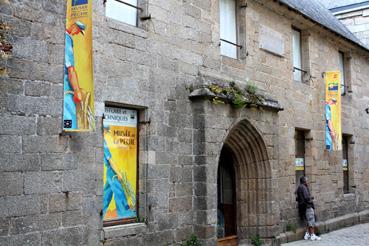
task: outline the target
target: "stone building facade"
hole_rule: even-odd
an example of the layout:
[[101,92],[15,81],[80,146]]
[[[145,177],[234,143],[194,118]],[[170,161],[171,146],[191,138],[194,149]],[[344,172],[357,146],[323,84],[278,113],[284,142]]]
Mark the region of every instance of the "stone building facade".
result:
[[[1,116],[0,133],[0,245],[174,245],[186,241],[193,232],[206,245],[217,245],[217,231],[218,167],[224,148],[231,152],[235,172],[236,224],[239,244],[247,244],[250,238],[258,234],[267,243],[274,244],[293,239],[300,234],[285,231],[298,223],[294,191],[296,187],[295,159],[296,131],[304,132],[306,174],[310,179],[321,230],[326,231],[369,220],[369,206],[368,153],[369,137],[368,116],[365,111],[369,102],[369,70],[368,51],[357,42],[318,22],[286,1],[253,0],[237,1],[237,26],[238,42],[243,46],[238,51],[238,59],[233,59],[220,54],[219,2],[214,0],[155,0],[139,1],[142,11],[141,16],[152,16],[139,21],[137,28],[106,17],[104,1],[93,1],[93,43],[96,120],[97,126],[94,132],[69,134],[62,132],[63,69],[66,2],[61,0],[24,1],[2,0],[0,8],[1,23],[10,27],[1,31],[12,46],[11,52],[2,53],[0,93]],[[105,105],[133,108],[139,110],[139,172],[138,189],[139,199],[138,222],[104,228],[101,217],[103,188],[103,147],[102,124]],[[347,93],[342,96],[342,120],[343,132],[348,139],[349,181],[349,193],[343,191],[342,151],[330,152],[325,150],[324,86],[323,72],[338,69],[339,51],[343,51],[346,59]],[[258,92],[273,100],[256,107],[236,109],[227,104],[213,104],[206,93],[196,90],[212,83],[226,84],[232,81],[244,88],[251,80]],[[292,27],[301,29],[303,45],[303,68],[306,72],[302,82],[293,81],[292,42]]]
[[359,38],[361,42],[367,46],[369,45],[369,1],[357,1],[351,4],[343,3],[330,9],[333,14],[353,33]]

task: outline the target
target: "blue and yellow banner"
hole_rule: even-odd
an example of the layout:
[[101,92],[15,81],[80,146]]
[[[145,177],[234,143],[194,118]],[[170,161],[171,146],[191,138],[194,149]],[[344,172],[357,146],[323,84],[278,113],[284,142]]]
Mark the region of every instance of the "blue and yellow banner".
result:
[[111,107],[106,107],[105,110],[103,125],[104,131],[104,182],[103,205],[103,217],[104,221],[132,218],[137,217],[136,208],[137,167],[137,111],[128,109]]
[[326,125],[325,140],[326,149],[330,151],[335,151],[342,150],[342,139],[341,116],[341,91],[340,76],[341,76],[339,71],[330,71],[325,73],[326,94],[325,99],[325,121]]
[[63,116],[63,130],[68,131],[90,131],[95,129],[94,110],[94,97],[93,74],[92,45],[92,0],[67,0],[66,32],[65,33],[65,50],[64,73],[64,93]]

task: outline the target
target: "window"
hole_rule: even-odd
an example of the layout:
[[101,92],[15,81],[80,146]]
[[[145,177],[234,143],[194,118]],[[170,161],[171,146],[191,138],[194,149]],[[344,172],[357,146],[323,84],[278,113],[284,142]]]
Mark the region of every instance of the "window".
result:
[[237,48],[240,47],[237,43],[237,38],[236,15],[236,0],[219,0],[220,16],[220,35],[221,43],[220,41],[221,55],[222,55],[237,59]]
[[104,165],[104,175],[103,210],[102,212],[104,224],[106,226],[136,221],[138,204],[137,198],[138,184],[137,180],[138,176],[138,153],[137,149],[138,133],[137,127],[138,121],[138,110],[116,107],[107,107],[106,105],[105,110],[103,124],[103,141],[104,159],[102,165]]
[[137,21],[138,17],[137,10],[138,12],[137,4],[137,0],[106,0],[106,16],[113,19],[129,24],[135,26],[137,26]]
[[346,86],[345,79],[345,62],[344,57],[345,57],[343,52],[339,51],[339,69],[341,76],[341,95],[344,95],[346,90],[345,89],[345,84]]
[[300,130],[296,130],[295,133],[295,169],[296,185],[299,185],[299,181],[301,176],[305,176],[305,131]]
[[343,179],[343,189],[344,193],[349,193],[349,162],[348,153],[349,149],[348,148],[348,140],[349,142],[348,136],[343,136],[342,139],[342,161]]
[[295,81],[303,82],[302,81],[302,60],[301,41],[301,31],[297,29],[294,28],[292,31],[292,43],[293,63],[293,77]]

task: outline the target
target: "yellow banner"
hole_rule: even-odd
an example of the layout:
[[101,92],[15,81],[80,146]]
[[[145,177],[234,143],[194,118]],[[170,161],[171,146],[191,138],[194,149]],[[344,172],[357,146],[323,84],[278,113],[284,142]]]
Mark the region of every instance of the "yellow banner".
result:
[[92,0],[67,0],[66,32],[65,33],[65,50],[64,73],[64,95],[63,118],[63,130],[68,131],[90,131],[95,129],[94,110],[94,97],[93,74],[92,45]]
[[137,171],[137,111],[127,109],[106,107],[104,116],[105,118],[103,123],[104,129],[104,180],[103,217],[104,221],[131,218],[137,217],[136,208]]
[[331,71],[325,73],[326,94],[325,97],[325,112],[326,126],[325,141],[326,149],[330,151],[335,151],[342,150],[342,140],[341,117],[341,93],[340,76],[341,76],[339,71]]

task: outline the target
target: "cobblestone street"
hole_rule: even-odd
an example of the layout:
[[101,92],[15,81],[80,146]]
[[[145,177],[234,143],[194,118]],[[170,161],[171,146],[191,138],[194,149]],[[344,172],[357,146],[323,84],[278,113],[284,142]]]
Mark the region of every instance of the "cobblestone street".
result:
[[302,240],[284,244],[281,245],[285,246],[298,246],[303,245],[310,246],[308,245],[321,246],[338,246],[342,245],[347,246],[365,246],[369,245],[369,223],[365,223],[367,224],[362,224],[342,229],[325,234],[321,235],[321,241],[316,241]]

